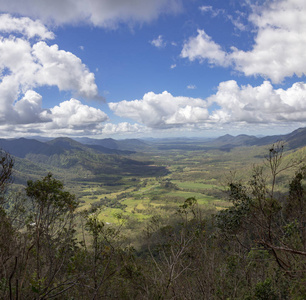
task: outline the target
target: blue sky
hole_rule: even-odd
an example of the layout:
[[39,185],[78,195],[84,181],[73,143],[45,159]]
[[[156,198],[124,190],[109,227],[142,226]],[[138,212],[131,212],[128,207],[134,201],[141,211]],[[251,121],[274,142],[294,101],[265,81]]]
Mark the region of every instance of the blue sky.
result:
[[192,136],[209,137],[229,133],[235,135],[242,133],[263,135],[287,133],[297,128],[306,126],[306,4],[304,0],[231,1],[211,0],[204,1],[190,0],[82,0],[70,1],[0,0],[1,13],[0,18],[0,123],[1,137],[40,136],[85,136],[95,138],[111,137],[115,138]]

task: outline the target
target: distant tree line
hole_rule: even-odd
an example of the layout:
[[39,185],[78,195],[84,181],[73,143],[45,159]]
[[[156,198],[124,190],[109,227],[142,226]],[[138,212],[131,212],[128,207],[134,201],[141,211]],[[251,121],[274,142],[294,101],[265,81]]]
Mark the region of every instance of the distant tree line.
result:
[[[280,144],[270,148],[266,163],[271,173],[268,179],[264,174],[263,167],[256,167],[247,185],[233,180],[229,182],[228,193],[232,206],[214,214],[200,210],[195,198],[189,198],[179,205],[173,218],[164,221],[158,216],[154,216],[145,224],[140,248],[136,250],[127,246],[121,233],[122,215],[117,215],[118,225],[108,225],[99,218],[99,210],[89,212],[80,210],[75,196],[65,190],[63,184],[50,174],[40,180],[28,182],[23,193],[11,194],[7,192],[12,178],[14,161],[9,154],[1,152],[0,163],[0,299],[306,299],[306,196],[304,184],[306,169],[295,162],[285,163],[283,159],[283,149]],[[298,167],[286,193],[277,191],[277,178],[282,171],[292,167]]]

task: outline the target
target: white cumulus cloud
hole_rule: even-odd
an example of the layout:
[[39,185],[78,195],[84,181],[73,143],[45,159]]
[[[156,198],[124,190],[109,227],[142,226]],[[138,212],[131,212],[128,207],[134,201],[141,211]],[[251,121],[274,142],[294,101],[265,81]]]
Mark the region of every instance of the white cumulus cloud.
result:
[[11,32],[20,33],[27,37],[28,38],[32,38],[37,37],[44,40],[47,39],[52,39],[54,38],[54,34],[47,29],[42,23],[42,22],[38,20],[34,21],[27,17],[16,18],[8,14],[1,14],[0,17],[0,32],[11,33]]
[[285,78],[295,75],[299,77],[306,75],[306,53],[304,50],[306,46],[306,2],[303,0],[282,0],[266,2],[269,4],[257,8],[249,17],[249,21],[257,31],[252,49],[248,51],[240,50],[236,48],[232,47],[231,52],[224,51],[220,45],[214,42],[213,38],[207,35],[204,30],[198,30],[198,35],[186,41],[181,52],[181,57],[188,58],[191,62],[197,59],[201,62],[207,61],[211,64],[221,66],[227,66],[231,65],[237,70],[248,76],[259,75],[265,78],[269,78],[275,83],[279,83]]
[[196,123],[206,121],[209,115],[207,108],[208,105],[206,101],[197,98],[179,97],[175,97],[166,91],[160,94],[156,94],[152,92],[146,93],[141,100],[126,101],[126,100],[116,103],[109,103],[109,106],[118,116],[130,118],[151,128],[165,128],[185,125],[187,123]]
[[225,66],[229,65],[229,60],[228,60],[226,52],[223,51],[220,45],[216,44],[205,32],[204,30],[198,30],[198,34],[196,37],[192,37],[185,43],[181,52],[181,57],[187,58],[191,61],[198,59],[202,62],[204,61],[208,61],[208,63],[216,65]]
[[104,127],[104,122],[108,121],[108,117],[104,112],[99,109],[82,104],[79,100],[73,98],[48,109],[42,109],[42,96],[35,92],[28,90],[24,97],[15,103],[14,108],[12,112],[14,117],[11,122],[7,122],[4,124],[0,124],[0,128],[3,132],[3,136],[11,137],[20,136],[41,135],[54,137],[57,136],[80,136],[101,135]]
[[82,62],[80,59],[71,53],[59,49],[57,45],[48,46],[46,43],[41,41],[32,46],[32,54],[39,67],[35,75],[37,84],[42,85],[52,85],[56,86],[61,90],[72,90],[76,92],[81,96],[88,98],[98,98],[98,91],[95,82],[95,77]]
[[92,128],[93,129],[101,125],[99,124],[108,120],[108,116],[104,112],[100,110],[83,104],[78,100],[72,98],[69,101],[65,101],[45,112],[45,117],[52,120],[52,121],[46,124],[46,128],[55,129],[55,128],[78,129]]
[[32,90],[28,90],[25,94],[23,98],[15,103],[14,108],[14,109],[17,114],[16,119],[13,119],[16,123],[23,124],[33,123],[46,121],[50,121],[49,118],[45,117],[44,115],[44,111],[42,108],[42,96],[34,91]]
[[[95,81],[95,77],[82,62],[81,60],[72,53],[59,49],[57,45],[53,45],[49,46],[43,39],[54,37],[40,22],[34,22],[27,18],[16,18],[5,14],[0,17],[0,32],[10,33],[7,37],[0,36],[0,103],[1,107],[0,114],[0,123],[22,124],[27,123],[45,122],[47,120],[41,116],[42,100],[41,95],[37,94],[34,90],[39,87],[46,86],[55,86],[60,90],[72,91],[75,94],[88,99],[101,99],[98,93],[98,89]],[[17,32],[19,37],[12,35]]]
[[286,90],[284,89],[274,89],[269,81],[265,81],[262,85],[254,87],[249,85],[239,87],[236,81],[230,80],[219,84],[218,90],[216,94],[211,96],[209,100],[218,104],[220,108],[211,113],[211,119],[219,123],[227,123],[242,122],[251,124],[254,123],[261,123],[265,124],[296,121],[297,122],[306,122],[306,83],[296,83]]

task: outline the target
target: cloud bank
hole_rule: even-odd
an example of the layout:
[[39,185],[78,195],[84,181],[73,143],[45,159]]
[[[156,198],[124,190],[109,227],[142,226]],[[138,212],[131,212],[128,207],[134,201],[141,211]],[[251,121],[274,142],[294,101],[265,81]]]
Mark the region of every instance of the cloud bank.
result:
[[212,127],[219,128],[227,124],[242,128],[246,126],[265,126],[271,124],[276,124],[298,122],[303,122],[306,118],[306,84],[301,82],[295,83],[288,89],[274,89],[272,85],[269,81],[265,81],[260,85],[254,87],[250,85],[243,86],[239,86],[236,81],[230,80],[219,84],[217,92],[206,99],[202,99],[185,97],[176,97],[165,91],[159,95],[151,92],[144,95],[143,99],[130,101],[125,100],[117,103],[109,103],[109,107],[119,116],[131,119],[152,129],[187,128],[191,126],[195,129],[212,128]]
[[113,27],[122,22],[148,22],[155,18],[162,13],[177,12],[181,10],[181,0],[102,0],[76,0],[72,1],[68,0],[46,0],[42,1],[30,0],[13,0],[15,1],[0,0],[0,4],[1,10],[10,13],[25,15],[35,19],[39,19],[46,23],[53,23],[58,25],[70,23],[71,24],[82,22],[90,23],[97,26],[108,27]]

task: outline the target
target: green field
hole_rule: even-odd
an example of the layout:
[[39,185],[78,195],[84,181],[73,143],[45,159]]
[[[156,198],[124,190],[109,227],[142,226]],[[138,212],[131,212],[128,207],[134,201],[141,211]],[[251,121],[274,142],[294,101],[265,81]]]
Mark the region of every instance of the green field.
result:
[[[46,175],[47,171],[51,171],[56,178],[63,181],[66,187],[71,193],[75,194],[80,202],[79,210],[87,210],[91,212],[98,210],[100,214],[100,218],[109,223],[117,222],[118,213],[125,220],[130,223],[141,222],[156,215],[166,218],[176,213],[179,207],[187,198],[194,197],[197,201],[199,208],[204,210],[217,211],[229,206],[226,191],[228,182],[234,178],[243,182],[246,178],[250,178],[254,166],[262,165],[268,152],[269,146],[239,147],[226,151],[215,149],[197,147],[196,150],[180,149],[176,144],[173,150],[170,143],[156,147],[148,147],[145,152],[131,154],[127,156],[104,155],[75,153],[73,157],[58,155],[43,162],[42,157],[28,157],[36,161],[16,159],[16,167],[17,183],[24,183],[29,179],[36,180]],[[298,155],[304,155],[303,149],[294,153],[293,151],[285,153],[290,160]],[[282,185],[285,189],[290,173],[285,173],[282,178]],[[65,161],[65,165],[60,164]]]
[[[155,165],[165,167],[170,171],[166,176],[152,177],[144,177],[140,176],[132,178],[128,176],[116,180],[116,184],[112,185],[88,181],[84,182],[77,187],[76,191],[81,203],[80,209],[90,210],[96,208],[101,209],[100,218],[110,223],[116,222],[116,214],[120,214],[127,220],[137,222],[145,220],[155,215],[166,217],[175,213],[180,205],[188,198],[195,197],[200,208],[215,211],[229,207],[226,193],[227,183],[234,177],[239,180],[249,177],[255,165],[263,164],[267,147],[234,148],[231,152],[225,152],[213,150],[209,151],[157,150],[140,155],[153,159]],[[71,189],[76,188],[73,183],[67,182]],[[137,159],[139,154],[135,154],[133,158]]]

